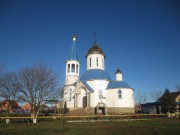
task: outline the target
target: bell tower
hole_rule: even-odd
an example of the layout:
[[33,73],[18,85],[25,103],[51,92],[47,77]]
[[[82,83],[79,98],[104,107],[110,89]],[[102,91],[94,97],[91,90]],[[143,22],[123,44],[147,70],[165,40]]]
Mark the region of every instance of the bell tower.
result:
[[73,35],[72,38],[72,43],[69,54],[68,53],[68,57],[66,61],[66,72],[65,85],[69,85],[74,83],[79,80],[79,79],[80,63],[77,52],[76,39],[76,35]]

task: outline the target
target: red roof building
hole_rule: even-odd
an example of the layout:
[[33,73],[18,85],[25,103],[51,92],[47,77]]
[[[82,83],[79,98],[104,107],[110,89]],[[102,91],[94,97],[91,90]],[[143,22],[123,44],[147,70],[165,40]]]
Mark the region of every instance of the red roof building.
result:
[[21,109],[21,108],[17,103],[16,101],[12,100],[5,100],[1,102],[0,103],[0,111],[7,110],[8,110],[8,107],[11,113],[12,111],[17,109]]
[[31,110],[31,106],[28,102],[27,104],[23,105],[21,108],[25,111],[30,111]]

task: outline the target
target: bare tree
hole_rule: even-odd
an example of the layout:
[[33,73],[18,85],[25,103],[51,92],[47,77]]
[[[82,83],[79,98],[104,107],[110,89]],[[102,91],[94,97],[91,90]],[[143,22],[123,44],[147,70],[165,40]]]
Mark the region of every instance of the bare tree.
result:
[[150,96],[151,100],[155,102],[162,96],[163,92],[162,90],[153,90],[150,94]]
[[60,114],[64,113],[61,111],[63,111],[64,99],[64,87],[59,87],[58,90],[58,96],[59,102],[57,104],[58,113]]
[[4,70],[4,65],[0,63],[0,77],[2,77]]
[[136,105],[138,105],[146,103],[148,100],[149,102],[149,95],[148,97],[147,93],[143,92],[138,90],[137,93],[135,101],[136,99]]
[[60,99],[60,101],[64,101],[64,87],[60,87],[58,90],[58,94],[60,95],[58,95]]
[[148,94],[139,90],[135,91],[137,92],[135,96],[135,111],[138,112],[142,112],[142,104],[147,103],[149,101],[149,97]]
[[16,103],[15,100],[17,101],[18,94],[20,86],[19,83],[18,78],[16,73],[12,72],[7,72],[3,74],[0,78],[0,97],[4,98],[5,100],[4,104],[2,101],[0,106],[2,107],[2,106],[6,108],[7,116],[9,115],[10,110],[14,109],[12,108],[15,103]]
[[31,106],[31,116],[34,117],[33,122],[34,123],[36,123],[36,118],[38,115],[39,111],[41,107],[45,101],[50,100],[52,100],[56,98],[56,93],[58,82],[57,76],[53,73],[52,69],[50,69],[46,66],[42,64],[36,64],[35,66],[23,68],[19,73],[19,77],[21,85],[20,98],[23,101],[28,102]]

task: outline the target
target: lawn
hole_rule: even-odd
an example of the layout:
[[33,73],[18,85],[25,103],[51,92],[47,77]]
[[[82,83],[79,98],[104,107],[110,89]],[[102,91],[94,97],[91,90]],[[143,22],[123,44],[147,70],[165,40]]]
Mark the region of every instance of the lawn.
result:
[[5,124],[5,122],[4,121],[0,121],[0,135],[121,135],[172,135],[176,135],[180,133],[180,119],[169,119],[163,118],[165,119],[161,119],[155,118],[157,119],[139,120],[135,120],[131,121],[125,120],[116,121],[100,122],[96,122],[70,123],[66,121],[63,122],[63,129],[61,129],[61,121],[59,120],[46,120],[40,120],[37,124],[19,123],[15,123]]

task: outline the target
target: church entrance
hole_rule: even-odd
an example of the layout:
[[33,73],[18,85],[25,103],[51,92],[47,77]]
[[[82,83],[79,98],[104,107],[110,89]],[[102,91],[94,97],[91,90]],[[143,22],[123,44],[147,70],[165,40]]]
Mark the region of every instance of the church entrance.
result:
[[107,111],[107,107],[105,103],[101,102],[99,102],[97,106],[95,108],[95,114],[104,115],[106,115]]
[[83,99],[83,103],[82,101],[83,105],[82,104],[83,108],[86,108],[87,106],[87,96],[84,96]]

